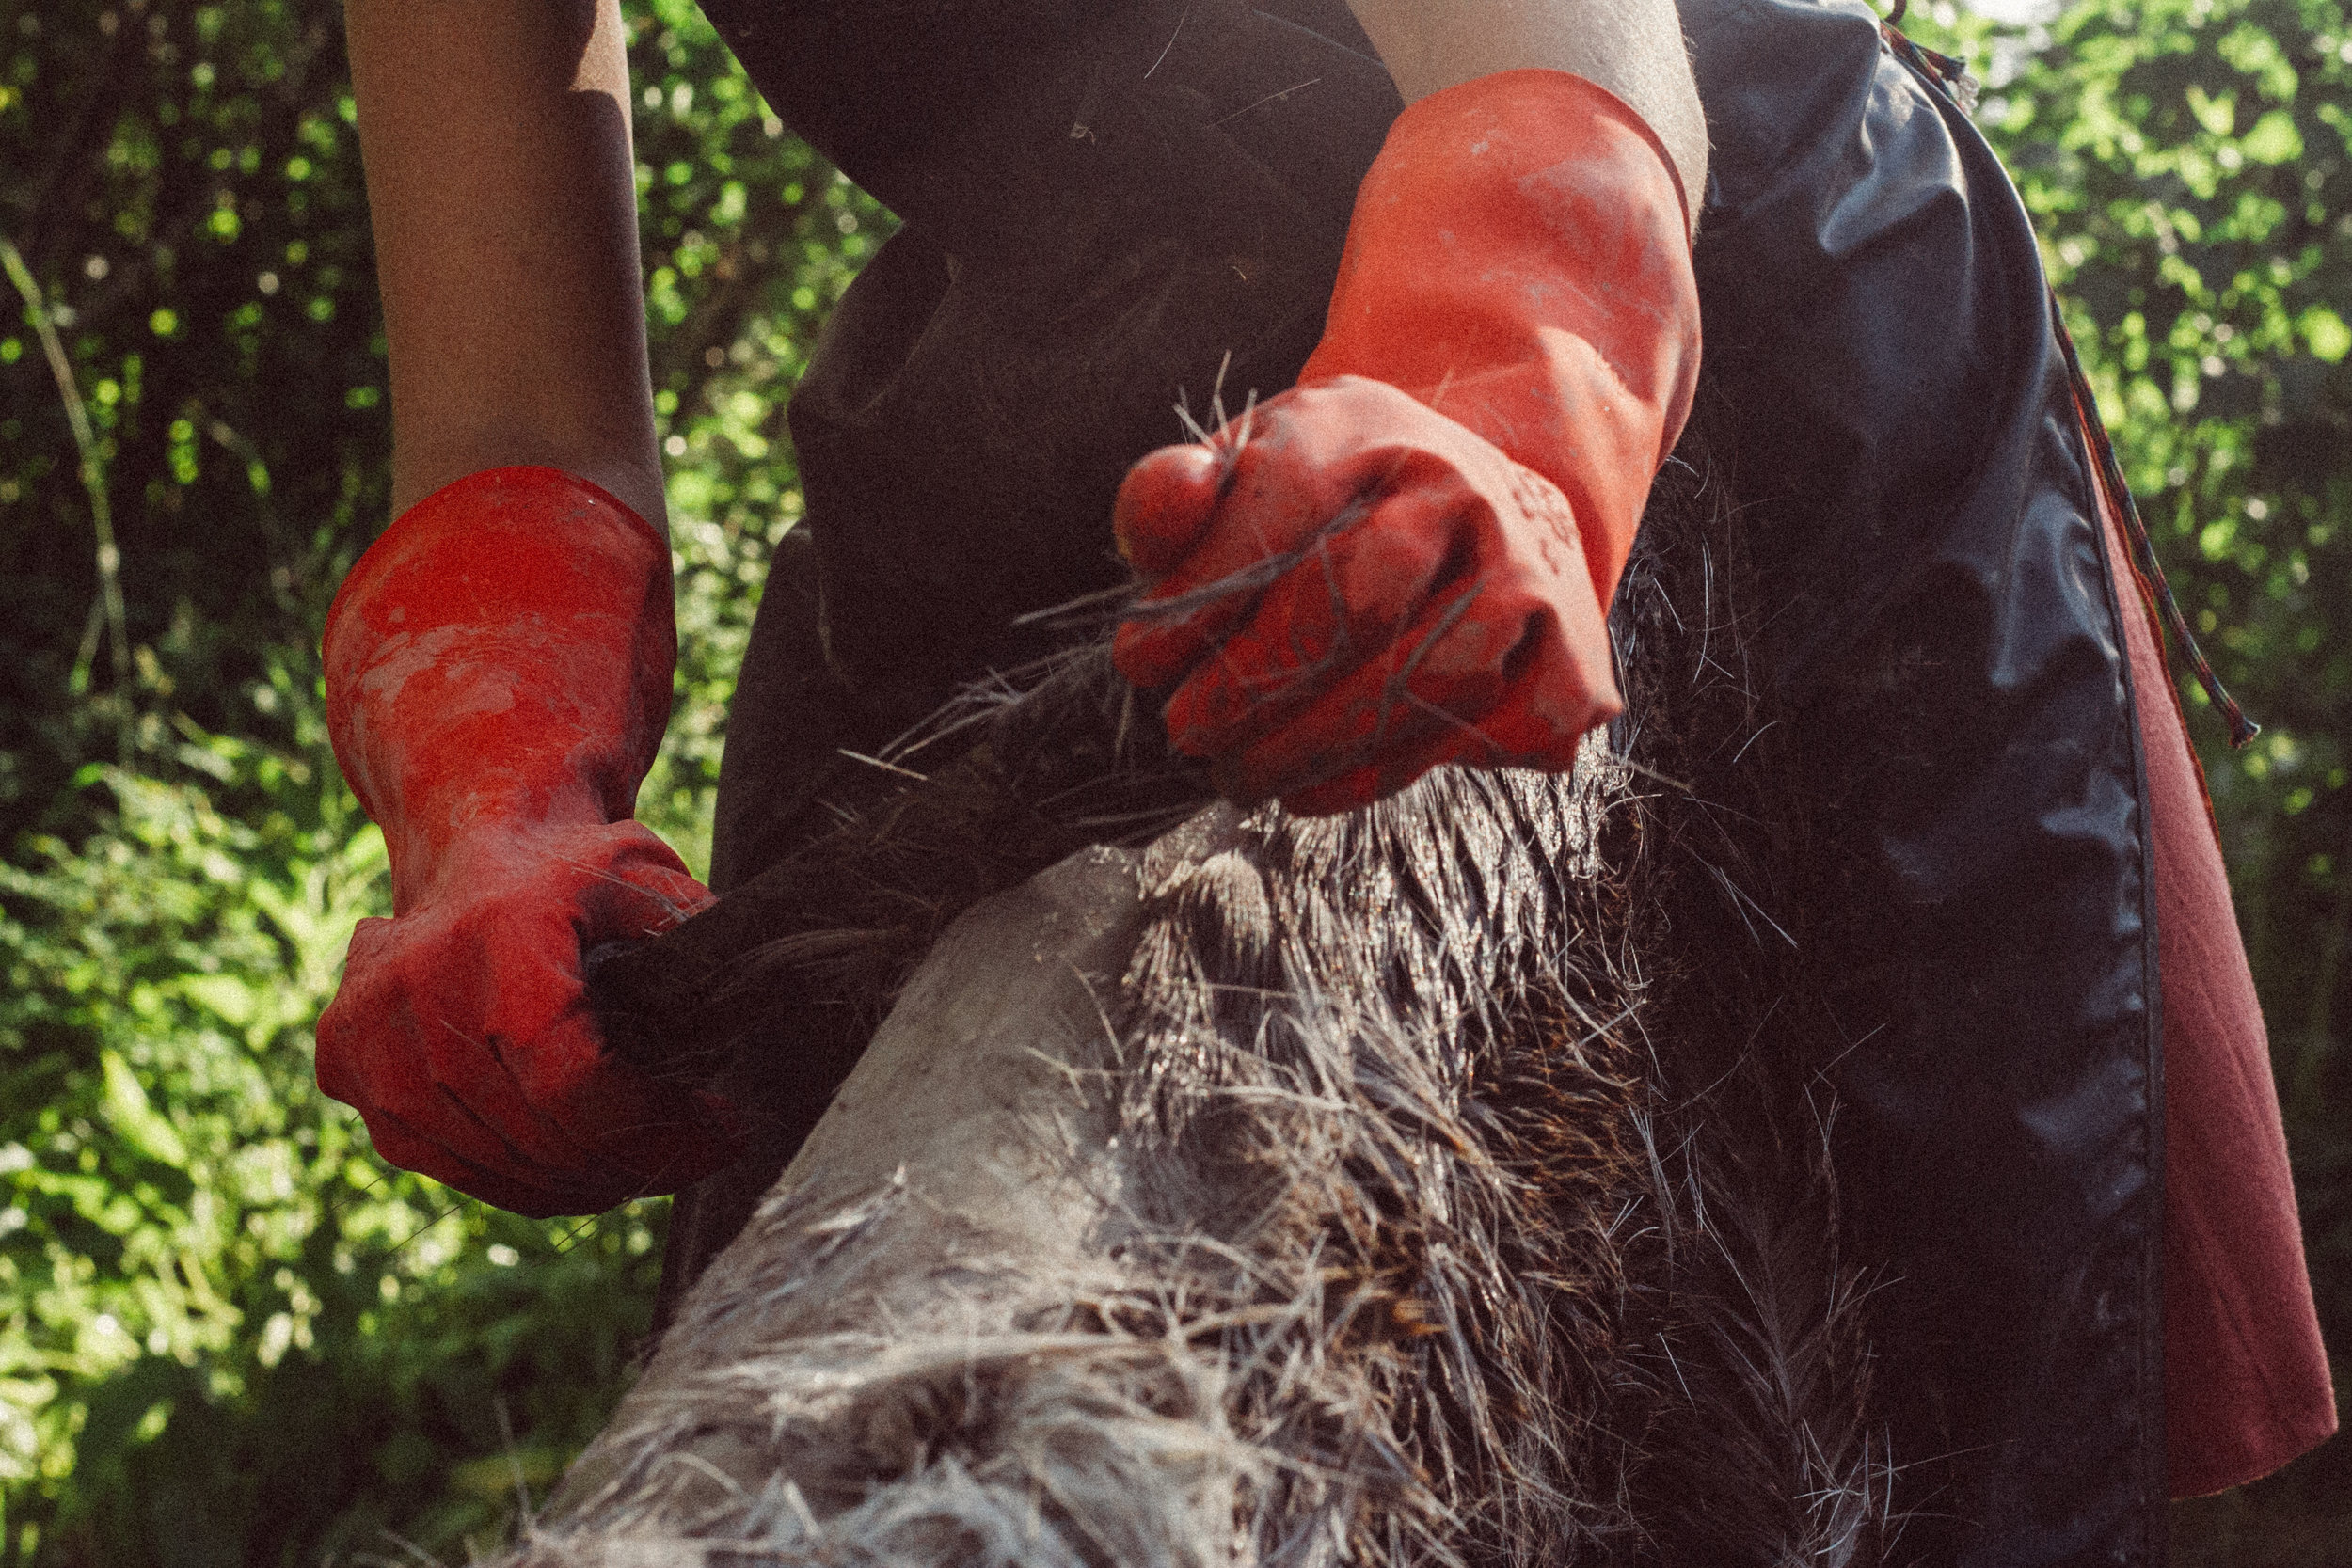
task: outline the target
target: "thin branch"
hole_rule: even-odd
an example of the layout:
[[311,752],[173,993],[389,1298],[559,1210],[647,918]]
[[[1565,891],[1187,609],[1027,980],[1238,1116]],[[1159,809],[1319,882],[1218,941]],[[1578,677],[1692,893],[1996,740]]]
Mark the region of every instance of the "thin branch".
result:
[[[120,554],[114,531],[100,450],[71,363],[39,286],[12,241],[0,234],[0,262],[24,301],[26,320],[42,344],[78,451],[80,476],[89,499],[102,602],[108,630],[118,707],[119,760],[127,766],[132,752],[132,660],[127,633],[127,620],[119,581]],[[77,662],[76,674],[86,680],[85,667]]]

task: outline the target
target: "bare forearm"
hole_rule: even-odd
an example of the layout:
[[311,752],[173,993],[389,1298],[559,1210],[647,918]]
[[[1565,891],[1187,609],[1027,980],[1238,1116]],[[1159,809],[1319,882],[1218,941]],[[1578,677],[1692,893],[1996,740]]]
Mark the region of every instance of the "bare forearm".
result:
[[594,480],[661,527],[661,484],[646,366],[626,67],[616,0],[346,0],[350,54],[390,356],[395,512],[464,474],[513,463],[548,464]]
[[1674,160],[1693,214],[1705,190],[1707,131],[1672,0],[1348,0],[1408,102],[1495,71],[1533,67],[1561,70],[1585,77],[1619,97],[1650,125]]

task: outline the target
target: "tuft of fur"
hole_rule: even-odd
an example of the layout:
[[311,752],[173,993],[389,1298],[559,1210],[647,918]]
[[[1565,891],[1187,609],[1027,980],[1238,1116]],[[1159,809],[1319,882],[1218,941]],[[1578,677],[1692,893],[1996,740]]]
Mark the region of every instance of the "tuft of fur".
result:
[[1677,1402],[1643,1436],[1637,1488],[1646,1527],[1679,1562],[1859,1565],[1891,1560],[1900,1531],[1893,1457],[1866,1415],[1871,1362],[1861,1277],[1840,1251],[1836,1187],[1827,1144],[1836,1110],[1823,1073],[1849,1045],[1818,995],[1806,917],[1830,879],[1813,842],[1811,804],[1796,783],[1795,737],[1755,656],[1770,608],[1759,602],[1731,484],[1698,451],[1661,472],[1649,519],[1660,522],[1631,563],[1612,622],[1625,667],[1636,671],[1620,743],[1661,782],[1639,792],[1627,833],[1606,846],[1611,874],[1637,898],[1626,912],[1626,941],[1646,964],[1650,991],[1642,1014],[1661,1151],[1661,1227],[1673,1243],[1658,1352]]
[[[1004,1140],[1034,1180],[968,1203],[899,1172],[850,1189],[797,1165],[694,1292],[635,1390],[510,1560],[522,1564],[889,1564],[896,1568],[1298,1568],[1326,1564],[1867,1564],[1893,1551],[1892,1461],[1864,1418],[1869,1359],[1855,1273],[1840,1257],[1820,1070],[1836,1039],[1807,998],[1801,908],[1804,810],[1786,789],[1786,736],[1745,657],[1756,630],[1732,507],[1702,459],[1663,475],[1615,618],[1629,714],[1564,777],[1442,769],[1386,802],[1333,819],[1215,806],[1134,857],[1102,849],[1083,873],[1130,890],[1125,913],[1058,947],[1059,908],[983,904],[949,933],[942,951],[1002,941],[1009,967],[1111,945],[1098,1028],[1044,1029]],[[899,1011],[963,1006],[924,968]]]
[[[1143,843],[1182,822],[1212,797],[1204,766],[1174,754],[1112,666],[1107,647],[1088,644],[968,692],[866,764],[859,807],[798,843],[782,860],[660,941],[590,955],[588,987],[603,1033],[624,1057],[658,1080],[710,1089],[804,1132],[850,1069],[913,967],[964,910],[1094,843]],[[771,1073],[777,1037],[792,1037],[794,1071],[783,1081]]]

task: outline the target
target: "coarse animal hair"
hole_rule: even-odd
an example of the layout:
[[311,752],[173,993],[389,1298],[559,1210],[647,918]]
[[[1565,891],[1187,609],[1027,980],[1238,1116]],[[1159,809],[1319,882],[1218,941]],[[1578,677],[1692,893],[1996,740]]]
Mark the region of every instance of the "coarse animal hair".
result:
[[962,918],[908,985],[890,1027],[969,1006],[974,973],[1025,986],[1047,958],[1096,975],[1062,984],[1062,1033],[1041,1024],[1008,1158],[1034,1178],[969,1207],[898,1167],[847,1187],[803,1158],[694,1290],[622,1409],[517,1544],[512,1563],[1147,1568],[1329,1564],[1867,1564],[1894,1554],[1893,1463],[1867,1418],[1869,1357],[1855,1271],[1840,1257],[1820,1072],[1836,1041],[1808,1000],[1801,909],[1804,810],[1788,793],[1788,735],[1749,659],[1756,617],[1729,489],[1693,436],[1661,479],[1613,618],[1629,712],[1562,776],[1444,768],[1382,803],[1330,819],[1216,805],[1136,854],[1099,847]]

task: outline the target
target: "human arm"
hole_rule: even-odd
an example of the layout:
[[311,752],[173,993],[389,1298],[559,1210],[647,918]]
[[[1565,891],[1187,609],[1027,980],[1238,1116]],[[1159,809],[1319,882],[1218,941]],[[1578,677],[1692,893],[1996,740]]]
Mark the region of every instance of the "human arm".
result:
[[317,1075],[323,1090],[360,1110],[381,1156],[503,1207],[536,1214],[592,1212],[694,1180],[728,1158],[734,1132],[726,1106],[649,1083],[608,1050],[584,1002],[585,954],[666,928],[710,899],[672,851],[630,816],[669,714],[675,641],[637,275],[625,69],[613,0],[351,0],[351,48],[393,370],[395,522],[352,571],[328,615],[324,643],[329,735],[346,779],[387,837],[394,917],[359,923],[337,995],[318,1023]]
[[450,482],[480,470],[518,464],[547,465],[593,481],[660,530],[665,520],[646,356],[627,75],[618,0],[346,0],[346,27],[390,361],[394,515]]
[[1579,75],[1607,89],[1642,118],[1668,150],[1693,214],[1706,182],[1708,135],[1673,0],[1347,0],[1409,104],[1454,86],[1504,71],[1532,68],[1557,70]]

